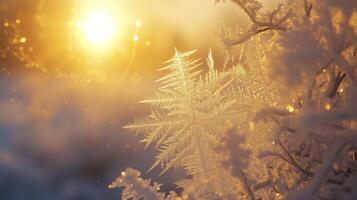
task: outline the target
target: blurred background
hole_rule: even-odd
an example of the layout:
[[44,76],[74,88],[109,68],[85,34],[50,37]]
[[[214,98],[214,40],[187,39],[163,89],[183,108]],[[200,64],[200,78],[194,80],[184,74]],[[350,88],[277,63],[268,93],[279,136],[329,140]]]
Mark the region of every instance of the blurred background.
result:
[[[213,0],[102,0],[98,1],[92,0],[0,0],[0,200],[7,200],[80,200],[119,199],[120,190],[110,190],[106,187],[127,167],[136,168],[143,172],[143,176],[165,183],[164,190],[173,189],[173,182],[185,176],[180,170],[171,171],[159,177],[160,168],[147,173],[154,159],[154,149],[145,150],[138,141],[142,138],[121,128],[137,116],[146,114],[149,108],[136,102],[150,95],[156,86],[155,80],[162,75],[156,72],[163,62],[171,57],[175,47],[182,51],[198,49],[197,57],[206,55],[211,47],[217,64],[222,65],[224,58],[224,51],[215,33],[221,21],[232,27],[238,22],[244,24],[246,18],[239,9],[228,3],[215,5]],[[262,3],[273,6],[272,1],[266,0]]]

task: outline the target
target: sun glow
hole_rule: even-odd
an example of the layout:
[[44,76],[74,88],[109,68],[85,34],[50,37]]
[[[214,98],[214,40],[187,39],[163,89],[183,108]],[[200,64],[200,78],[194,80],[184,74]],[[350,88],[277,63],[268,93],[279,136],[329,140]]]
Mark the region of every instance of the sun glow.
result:
[[98,44],[104,43],[112,39],[114,34],[114,26],[112,20],[109,16],[104,13],[96,13],[89,17],[89,19],[85,22],[84,27],[85,33],[87,40],[93,43]]
[[84,20],[79,22],[78,24],[82,29],[84,36],[85,42],[89,43],[96,46],[100,46],[105,45],[112,41],[113,41],[115,34],[115,24],[113,18],[110,14],[103,11],[95,11],[97,12],[90,13]]

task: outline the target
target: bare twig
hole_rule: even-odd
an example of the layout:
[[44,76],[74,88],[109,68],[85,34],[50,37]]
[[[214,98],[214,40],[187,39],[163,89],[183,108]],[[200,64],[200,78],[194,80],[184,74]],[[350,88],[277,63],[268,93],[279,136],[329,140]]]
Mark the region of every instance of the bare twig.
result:
[[310,101],[311,103],[313,96],[313,92],[315,88],[317,81],[317,77],[323,72],[332,64],[334,63],[334,59],[330,59],[329,61],[318,70],[312,83],[309,89],[308,98]]
[[284,152],[288,157],[290,161],[290,163],[300,171],[306,175],[308,176],[312,176],[312,172],[310,172],[303,168],[296,160],[289,152],[281,142],[279,138],[278,140],[278,144],[282,149]]
[[334,81],[333,86],[330,93],[329,93],[328,97],[330,98],[334,98],[337,94],[337,92],[341,84],[346,77],[346,74],[341,72],[337,72],[339,73],[334,77]]
[[312,8],[312,3],[308,3],[307,0],[304,0],[304,5],[305,13],[307,17],[310,17],[311,12]]
[[254,193],[252,189],[249,185],[248,180],[246,175],[242,170],[241,173],[242,175],[245,188],[251,200],[255,200],[256,199]]

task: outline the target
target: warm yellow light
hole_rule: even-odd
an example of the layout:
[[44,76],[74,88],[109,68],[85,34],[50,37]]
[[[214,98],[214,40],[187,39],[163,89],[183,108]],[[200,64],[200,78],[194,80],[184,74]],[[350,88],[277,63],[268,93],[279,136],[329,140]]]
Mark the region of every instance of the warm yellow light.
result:
[[151,41],[146,41],[145,44],[147,47],[151,46]]
[[26,37],[21,37],[20,40],[21,43],[26,43],[27,40]]
[[288,111],[292,113],[293,111],[294,113],[295,109],[293,106],[289,105],[286,107]]
[[140,28],[142,24],[141,20],[137,19],[139,20],[136,20],[135,25],[137,28]]
[[327,103],[326,105],[325,103],[325,108],[326,110],[330,110],[332,108],[331,104]]
[[82,22],[78,22],[77,25],[83,28],[84,33],[86,41],[92,44],[97,45],[101,45],[106,44],[112,40],[113,40],[115,33],[115,25],[113,19],[109,14],[105,12],[101,12],[97,11],[92,13]]
[[134,35],[133,37],[133,41],[136,42],[140,41],[139,40],[139,35]]

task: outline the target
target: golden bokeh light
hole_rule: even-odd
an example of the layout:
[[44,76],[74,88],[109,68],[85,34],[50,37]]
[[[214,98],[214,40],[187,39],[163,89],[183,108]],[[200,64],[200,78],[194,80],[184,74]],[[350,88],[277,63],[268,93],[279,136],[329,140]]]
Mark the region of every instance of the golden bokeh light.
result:
[[26,37],[21,37],[19,41],[21,42],[19,43],[26,43],[27,39]]
[[136,42],[138,42],[140,38],[139,39],[139,35],[135,34],[133,37],[133,41]]
[[295,111],[295,109],[292,105],[288,105],[286,108],[288,111],[289,112],[291,113]]
[[326,103],[325,106],[326,111],[327,110],[331,110],[332,106],[330,103]]
[[137,19],[135,23],[135,25],[138,29],[139,28],[143,25],[142,24],[141,20]]

